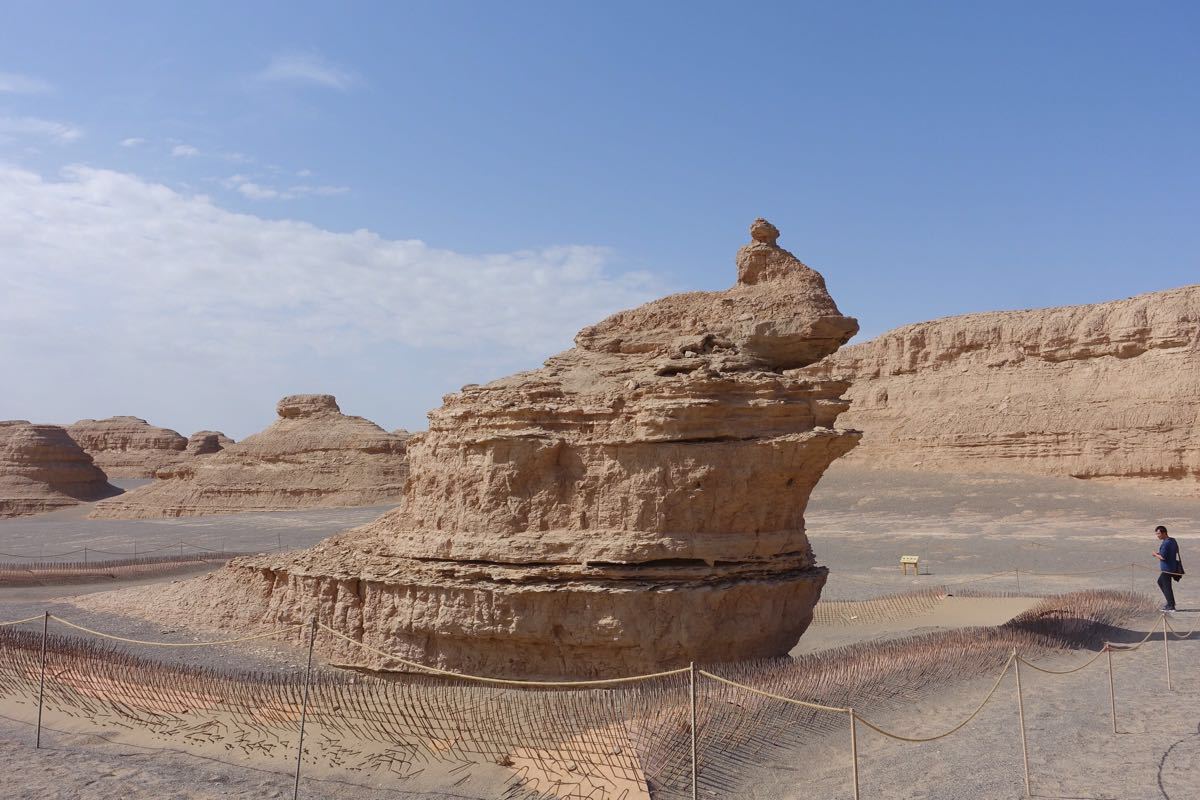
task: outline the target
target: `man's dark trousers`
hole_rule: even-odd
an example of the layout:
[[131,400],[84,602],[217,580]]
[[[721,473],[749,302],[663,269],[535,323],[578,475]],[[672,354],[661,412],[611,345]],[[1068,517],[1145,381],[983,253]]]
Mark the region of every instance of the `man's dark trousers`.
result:
[[1175,599],[1172,585],[1173,581],[1172,576],[1166,572],[1161,572],[1157,581],[1158,585],[1164,596],[1168,608],[1175,609]]

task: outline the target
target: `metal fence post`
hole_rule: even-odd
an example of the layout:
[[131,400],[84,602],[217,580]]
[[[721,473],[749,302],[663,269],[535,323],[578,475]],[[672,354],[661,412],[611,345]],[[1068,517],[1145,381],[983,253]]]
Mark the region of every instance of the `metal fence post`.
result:
[[698,800],[698,777],[697,742],[698,738],[697,721],[697,674],[694,660],[689,666],[690,716],[690,741],[691,763],[691,800]]
[[1030,780],[1026,731],[1022,688],[1020,674],[1020,658],[1015,648],[1012,653],[1016,677],[1016,682],[1021,740],[1024,770],[1025,792],[1027,798],[1031,796]]
[[307,664],[305,675],[302,709],[302,714],[300,723],[298,747],[294,786],[294,800],[298,800],[303,750],[303,745],[309,694],[314,646],[317,630],[317,620],[315,615],[312,619]]
[[43,629],[43,633],[41,647],[41,660],[38,700],[38,710],[36,731],[35,748],[40,748],[43,709],[47,651],[48,628],[49,612],[44,610]]
[[1020,592],[1021,590],[1019,568],[1015,568],[1016,586],[1017,591]]

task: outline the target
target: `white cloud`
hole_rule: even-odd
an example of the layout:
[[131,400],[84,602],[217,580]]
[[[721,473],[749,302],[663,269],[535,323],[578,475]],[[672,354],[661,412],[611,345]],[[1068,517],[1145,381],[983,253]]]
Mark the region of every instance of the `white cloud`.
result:
[[345,194],[350,191],[349,187],[320,185],[297,185],[291,186],[286,189],[280,189],[260,184],[241,174],[236,174],[220,181],[225,188],[237,191],[248,198],[256,200],[279,199],[286,200],[309,196],[333,196]]
[[41,79],[15,73],[0,72],[0,93],[29,94],[41,94],[53,91],[53,85]]
[[0,140],[22,137],[31,137],[47,139],[56,143],[63,144],[77,140],[83,136],[83,131],[78,128],[64,123],[32,117],[16,117],[2,116],[0,120]]
[[187,158],[194,157],[200,154],[199,149],[191,145],[185,144],[178,144],[173,147],[170,154],[174,157],[183,157]]
[[345,91],[358,83],[358,77],[353,73],[328,61],[316,54],[292,53],[275,55],[266,67],[256,76],[258,80],[268,82],[279,82],[307,84]]
[[[573,332],[612,311],[635,304],[662,292],[645,273],[612,271],[607,250],[586,246],[566,246],[477,256],[433,247],[416,240],[391,240],[365,230],[339,234],[300,221],[267,219],[226,211],[204,196],[190,196],[128,174],[79,166],[68,168],[57,181],[14,167],[0,166],[0,241],[4,241],[4,269],[0,271],[0,362],[17,364],[30,359],[50,364],[82,353],[116,353],[148,374],[200,361],[246,370],[381,347],[451,348],[489,364],[512,354],[544,355],[568,345]],[[404,369],[402,364],[385,364],[381,370]]]
[[121,140],[120,145],[127,148],[137,147],[147,143],[146,139],[138,137],[131,137]]

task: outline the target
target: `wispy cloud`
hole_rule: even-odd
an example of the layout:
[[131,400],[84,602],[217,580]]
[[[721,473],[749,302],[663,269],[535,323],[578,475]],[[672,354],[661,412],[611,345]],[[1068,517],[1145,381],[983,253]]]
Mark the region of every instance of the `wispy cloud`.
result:
[[226,188],[236,191],[249,199],[260,200],[281,199],[285,200],[311,196],[333,196],[345,194],[350,191],[349,187],[325,185],[309,185],[305,184],[289,186],[285,189],[268,186],[241,174],[237,174],[221,180],[221,184]]
[[200,150],[192,145],[186,144],[178,144],[173,147],[170,154],[174,157],[189,158],[200,155]]
[[136,137],[131,137],[121,140],[120,144],[122,147],[131,148],[141,146],[147,142],[146,138]]
[[77,140],[83,136],[83,132],[80,128],[60,122],[33,117],[20,117],[2,116],[0,120],[0,139],[8,138],[29,137],[44,139],[60,144],[64,144]]
[[265,68],[256,76],[259,81],[304,84],[346,91],[360,81],[355,73],[332,63],[317,54],[309,53],[288,53],[275,55]]
[[54,87],[48,82],[35,77],[14,73],[0,72],[0,93],[27,94],[39,94],[51,92]]
[[120,352],[126,358],[176,364],[190,356],[218,359],[232,369],[249,369],[274,357],[339,354],[352,348],[377,346],[459,348],[487,359],[514,353],[543,355],[569,344],[572,334],[583,324],[656,295],[662,288],[644,273],[613,271],[605,248],[570,246],[476,256],[428,246],[421,241],[388,239],[365,230],[339,234],[295,220],[269,220],[225,210],[204,197],[186,195],[132,175],[84,167],[71,167],[56,181],[25,170],[0,166],[0,234],[8,266],[0,274],[0,359],[51,359],[78,352],[82,340],[90,350]]

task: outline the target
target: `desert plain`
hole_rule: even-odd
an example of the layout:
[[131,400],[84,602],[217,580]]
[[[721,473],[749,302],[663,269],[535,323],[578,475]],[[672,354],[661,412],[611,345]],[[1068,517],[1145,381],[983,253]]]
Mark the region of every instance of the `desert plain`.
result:
[[[1153,594],[1153,573],[1128,564],[1152,566],[1153,524],[1163,523],[1179,531],[1184,549],[1198,520],[1194,500],[1075,479],[996,473],[959,476],[839,464],[829,470],[812,499],[807,518],[814,547],[831,572],[815,621],[792,654],[819,658],[846,645],[897,640],[958,628],[1000,625],[1050,595],[1095,588]],[[1052,798],[1183,798],[1195,796],[1200,784],[1189,766],[1200,753],[1194,710],[1186,700],[1200,696],[1199,644],[1191,637],[1170,643],[1175,699],[1165,707],[1162,644],[1116,656],[1115,680],[1119,690],[1119,735],[1110,731],[1108,686],[1103,661],[1072,676],[1024,673],[1033,796]],[[22,709],[5,708],[2,752],[4,796],[24,798],[290,797],[292,786],[288,758],[228,758],[129,731],[94,731],[66,719],[35,751]],[[1011,674],[979,716],[956,735],[922,746],[887,740],[864,730],[859,736],[862,797],[895,798],[1022,797],[1022,766]],[[159,520],[84,520],[87,507],[0,522],[0,550],[24,553],[34,541],[58,548],[152,546],[182,540],[237,550],[307,547],[333,532],[374,518],[386,508],[329,509]],[[759,798],[851,797],[846,735],[840,727],[791,738],[748,762],[713,749],[704,769],[729,772],[737,796]],[[137,580],[102,579],[75,586],[20,586],[0,589],[0,617],[14,619],[49,611],[88,626],[133,638],[180,642],[220,638],[202,624],[154,623],[119,611],[128,592],[153,593],[156,585],[185,577],[174,574]],[[917,737],[959,723],[991,686],[995,671],[897,688],[893,696],[874,698],[873,720]],[[294,672],[303,668],[304,649],[262,640],[239,645],[165,652],[129,645],[137,653],[184,664]],[[465,784],[444,792],[337,774],[334,770],[305,777],[302,796],[315,797],[491,797],[488,787]],[[933,589],[933,596],[897,612],[852,602]],[[1190,601],[1185,579],[1174,624],[1185,633],[1200,624],[1200,603]],[[1151,612],[1113,633],[1114,641],[1136,642],[1160,620]],[[1095,647],[1053,654],[1039,664],[1066,669],[1094,655]],[[903,553],[921,556],[921,575],[901,575],[897,561]],[[1042,577],[1035,573],[1083,572],[1121,566],[1092,575]],[[193,566],[188,576],[217,566]]]

